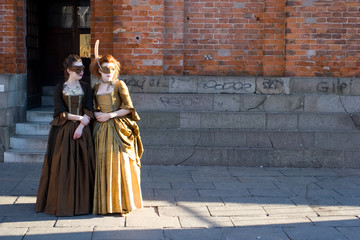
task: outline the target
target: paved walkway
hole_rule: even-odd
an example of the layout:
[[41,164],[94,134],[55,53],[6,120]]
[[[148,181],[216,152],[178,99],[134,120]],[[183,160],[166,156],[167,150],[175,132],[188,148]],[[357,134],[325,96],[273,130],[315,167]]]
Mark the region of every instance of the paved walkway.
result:
[[117,215],[98,216],[90,215],[71,217],[57,217],[35,213],[34,206],[42,164],[20,164],[0,163],[0,239],[8,239],[31,240],[35,239],[98,240],[114,239],[151,240],[223,240],[344,240],[360,240],[360,169],[310,169],[288,168],[244,168],[236,167],[142,166],[142,185],[145,208],[134,211],[124,218]]

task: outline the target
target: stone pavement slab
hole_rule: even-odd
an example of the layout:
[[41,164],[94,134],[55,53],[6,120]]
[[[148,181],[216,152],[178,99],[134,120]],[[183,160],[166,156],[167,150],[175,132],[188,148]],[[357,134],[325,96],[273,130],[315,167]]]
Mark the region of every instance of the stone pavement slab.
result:
[[289,240],[289,239],[280,227],[240,227],[238,228],[230,228],[222,229],[223,233],[227,240],[248,240],[252,239],[257,240]]
[[94,230],[93,235],[91,239],[94,240],[164,240],[164,233],[162,229],[151,229],[135,228],[131,228],[109,227],[95,227]]
[[[284,227],[283,230],[291,240],[317,240],[321,239],[328,240],[345,240],[349,239],[347,238],[340,233],[336,228],[332,227],[319,227],[306,225],[300,225],[302,226],[290,227],[292,226],[286,227]],[[351,240],[357,240],[355,239],[357,238],[353,239]]]
[[144,208],[135,210],[125,217],[121,217],[117,214],[105,215],[88,215],[69,217],[58,217],[34,212],[36,195],[42,164],[0,163],[0,239],[17,239],[21,240],[36,239],[104,240],[108,239],[135,240],[186,240],[190,239],[243,240],[259,239],[278,240],[359,240],[360,218],[360,171],[356,169],[310,169],[288,168],[252,168],[217,166],[160,166],[148,165],[142,166],[142,185]]

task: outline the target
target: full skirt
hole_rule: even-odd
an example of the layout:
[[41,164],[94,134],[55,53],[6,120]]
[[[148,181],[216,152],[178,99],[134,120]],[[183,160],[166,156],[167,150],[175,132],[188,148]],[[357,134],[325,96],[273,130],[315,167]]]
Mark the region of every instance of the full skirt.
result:
[[73,141],[73,134],[79,123],[71,121],[67,121],[63,126],[52,126],[49,135],[47,150],[44,161],[38,192],[36,206],[36,211],[59,216],[71,216],[91,213],[93,198],[94,176],[95,165],[94,150],[90,127],[88,126],[83,129],[82,137]]
[[94,133],[94,138],[96,161],[96,166],[95,181],[93,214],[97,214],[118,213],[122,214],[127,213],[134,209],[143,207],[140,180],[140,164],[136,160],[137,143],[136,139],[128,125],[130,122],[125,119],[118,118],[112,119],[107,122],[101,123],[97,123]]

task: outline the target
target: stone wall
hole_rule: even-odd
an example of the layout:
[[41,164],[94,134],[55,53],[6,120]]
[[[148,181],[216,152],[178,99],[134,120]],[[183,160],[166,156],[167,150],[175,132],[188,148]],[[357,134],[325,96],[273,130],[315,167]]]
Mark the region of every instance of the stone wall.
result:
[[0,74],[0,162],[3,162],[3,152],[9,149],[10,143],[10,136],[15,133],[15,123],[24,121],[26,117],[25,115],[27,98],[27,81],[26,74]]
[[145,148],[144,163],[149,164],[219,165],[299,167],[315,167],[360,168],[358,144],[360,140],[360,78],[297,78],[251,77],[187,76],[120,76],[129,86],[134,104],[142,119],[139,123]]

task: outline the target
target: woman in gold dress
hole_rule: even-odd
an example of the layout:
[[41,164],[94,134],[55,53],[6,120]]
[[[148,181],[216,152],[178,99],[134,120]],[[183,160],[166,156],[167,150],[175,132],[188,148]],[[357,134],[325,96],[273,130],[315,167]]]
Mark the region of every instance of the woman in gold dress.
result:
[[91,87],[87,83],[80,81],[83,75],[84,67],[80,57],[76,55],[70,55],[63,61],[65,81],[57,84],[54,91],[54,118],[51,122],[52,127],[49,133],[48,143],[38,190],[36,205],[36,211],[59,216],[70,216],[91,213],[92,208],[95,164],[93,141],[89,124],[92,117],[93,119],[93,96]]
[[136,122],[140,119],[132,103],[127,86],[123,81],[117,80],[120,70],[120,64],[112,55],[107,55],[93,61],[91,65],[91,73],[102,81],[94,86],[95,114],[96,122],[93,133],[95,146],[96,166],[94,196],[93,214],[104,214],[119,213],[123,215],[128,213],[132,210],[143,206],[140,182],[140,159],[143,153],[143,149],[138,126]]

